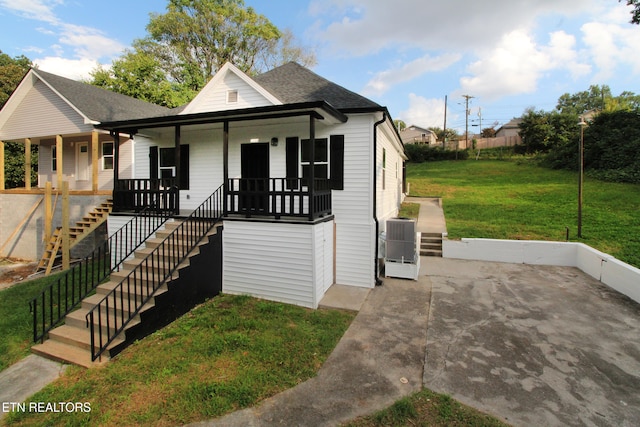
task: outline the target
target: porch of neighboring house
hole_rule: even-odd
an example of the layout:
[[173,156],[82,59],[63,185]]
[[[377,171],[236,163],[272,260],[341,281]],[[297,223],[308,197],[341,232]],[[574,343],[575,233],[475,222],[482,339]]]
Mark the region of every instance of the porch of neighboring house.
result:
[[[114,153],[117,149],[114,145],[112,136],[104,132],[93,131],[89,133],[32,138],[8,141],[24,145],[24,186],[19,188],[5,188],[5,141],[0,141],[0,213],[2,217],[0,224],[0,256],[30,260],[40,260],[37,271],[50,272],[53,266],[60,263],[65,254],[73,259],[83,258],[106,237],[106,226],[101,227],[110,211],[113,181]],[[37,168],[32,160],[32,145],[38,145]],[[68,233],[69,241],[66,246],[62,244],[64,225],[69,227]],[[37,183],[32,182],[32,169],[37,169]],[[65,217],[63,197],[68,205]],[[67,191],[63,193],[63,186],[67,186]],[[63,247],[68,247],[68,251],[62,251]]]

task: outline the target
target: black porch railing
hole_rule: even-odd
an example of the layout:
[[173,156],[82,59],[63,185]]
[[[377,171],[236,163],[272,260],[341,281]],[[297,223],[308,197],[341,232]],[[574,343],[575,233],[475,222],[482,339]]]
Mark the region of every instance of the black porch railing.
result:
[[228,180],[227,197],[227,214],[240,214],[249,217],[253,215],[266,216],[273,216],[278,220],[281,216],[306,217],[312,220],[324,215],[331,213],[331,194],[330,181],[326,179],[316,179],[313,193],[308,185],[308,180],[303,178],[232,178]]
[[61,322],[64,318],[68,314],[112,272],[119,269],[123,261],[127,258],[169,218],[166,211],[158,211],[152,206],[142,211],[112,235],[109,239],[99,246],[90,254],[64,272],[55,282],[50,285],[29,303],[33,321],[33,342],[43,341],[47,333]]
[[116,212],[124,212],[129,211],[138,212],[154,202],[158,210],[174,213],[178,213],[179,207],[179,201],[177,179],[173,178],[163,178],[161,179],[120,179],[115,181],[113,193],[113,210]]
[[155,248],[118,284],[95,306],[86,315],[87,326],[90,330],[92,360],[96,360],[125,328],[147,302],[153,297],[157,290],[170,280],[180,264],[186,259],[188,255],[223,216],[223,187],[221,186],[198,207]]

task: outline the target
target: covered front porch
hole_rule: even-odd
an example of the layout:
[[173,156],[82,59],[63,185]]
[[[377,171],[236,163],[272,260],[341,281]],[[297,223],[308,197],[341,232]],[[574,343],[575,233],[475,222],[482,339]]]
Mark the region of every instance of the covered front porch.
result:
[[[219,187],[223,186],[223,203],[224,217],[280,220],[284,219],[312,221],[332,213],[331,190],[341,186],[344,144],[344,136],[328,135],[333,125],[346,121],[346,116],[324,103],[308,103],[166,117],[101,124],[114,135],[129,134],[135,135],[136,163],[134,178],[120,179],[115,173],[113,193],[114,212],[137,212],[150,207],[178,215],[190,211]],[[117,151],[114,161],[119,162]]]

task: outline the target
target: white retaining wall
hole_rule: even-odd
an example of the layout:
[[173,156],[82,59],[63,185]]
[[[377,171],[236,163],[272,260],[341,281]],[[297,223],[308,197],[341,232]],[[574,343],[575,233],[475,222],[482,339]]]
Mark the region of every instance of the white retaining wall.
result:
[[594,249],[582,243],[564,242],[530,241],[483,239],[468,239],[464,238],[459,241],[449,240],[443,240],[443,257],[460,259],[540,265],[548,265],[576,267],[606,285],[640,303],[640,269],[634,267],[619,260],[612,256]]

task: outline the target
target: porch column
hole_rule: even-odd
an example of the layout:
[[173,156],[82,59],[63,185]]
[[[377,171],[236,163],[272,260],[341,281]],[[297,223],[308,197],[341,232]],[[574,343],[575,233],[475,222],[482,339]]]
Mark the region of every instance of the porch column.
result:
[[0,190],[4,190],[5,188],[5,169],[4,148],[4,142],[0,140]]
[[178,189],[178,193],[176,195],[176,212],[179,213],[180,205],[179,201],[180,199],[179,191],[180,189],[181,167],[180,169],[181,159],[180,153],[181,149],[180,147],[181,139],[181,130],[180,126],[175,126],[174,133],[174,146],[175,174],[175,181]]
[[113,131],[110,133],[114,140],[114,151],[113,166],[113,170],[114,188],[116,183],[119,179],[119,149],[120,141],[119,132]]
[[309,183],[309,220],[313,220],[314,218],[315,202],[314,204],[315,186],[315,120],[314,113],[311,113],[310,116],[309,129],[310,151],[310,160]]
[[60,189],[62,187],[63,175],[63,139],[62,135],[56,135],[56,175],[57,177],[56,188]]
[[25,190],[31,190],[31,139],[26,137],[25,142]]
[[92,192],[95,194],[98,190],[98,176],[99,142],[99,135],[97,131],[92,131],[91,139],[92,171]]
[[223,190],[223,216],[227,216],[228,211],[227,200],[228,191],[229,165],[228,161],[229,151],[229,122],[224,120],[223,127]]

